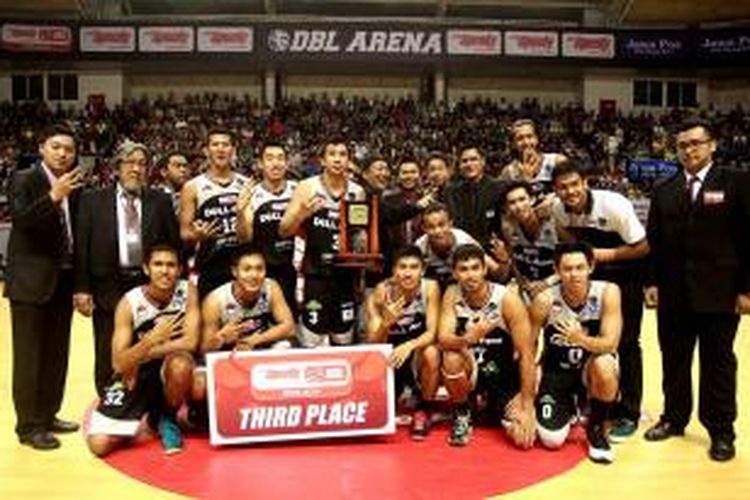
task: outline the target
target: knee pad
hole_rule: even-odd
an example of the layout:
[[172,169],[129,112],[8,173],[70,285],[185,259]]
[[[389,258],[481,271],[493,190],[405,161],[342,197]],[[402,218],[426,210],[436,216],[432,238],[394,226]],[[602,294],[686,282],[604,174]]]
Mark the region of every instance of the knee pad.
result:
[[559,449],[565,442],[569,433],[570,427],[569,423],[560,428],[555,430],[547,429],[537,424],[537,433],[540,441],[543,446],[548,449]]

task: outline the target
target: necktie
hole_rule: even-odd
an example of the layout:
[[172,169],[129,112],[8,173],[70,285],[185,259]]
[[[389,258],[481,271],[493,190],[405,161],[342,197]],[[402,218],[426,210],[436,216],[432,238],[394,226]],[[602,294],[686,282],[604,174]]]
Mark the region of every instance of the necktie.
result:
[[61,240],[63,251],[63,259],[64,265],[68,265],[72,262],[72,258],[73,248],[71,236],[68,231],[68,226],[65,211],[62,207],[59,210],[59,214],[60,222],[62,229],[61,237],[62,241]]
[[136,204],[136,195],[125,193],[125,208],[124,212],[125,216],[126,241],[128,265],[135,267],[141,265],[142,256],[140,236],[140,221]]
[[688,194],[690,198],[691,203],[695,202],[698,192],[700,188],[700,180],[698,176],[690,176],[688,179],[687,188]]

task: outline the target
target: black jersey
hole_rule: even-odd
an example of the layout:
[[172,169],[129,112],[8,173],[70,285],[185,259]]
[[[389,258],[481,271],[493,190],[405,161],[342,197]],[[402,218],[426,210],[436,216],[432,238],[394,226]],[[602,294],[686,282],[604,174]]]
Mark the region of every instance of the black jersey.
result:
[[514,346],[502,313],[502,304],[506,291],[506,287],[496,283],[488,282],[490,289],[489,295],[485,303],[479,308],[472,307],[466,300],[459,288],[459,297],[454,306],[457,323],[457,335],[461,336],[466,332],[468,324],[483,317],[490,321],[495,323],[496,327],[481,339],[479,343],[470,348],[479,366],[493,361],[500,373],[508,373],[512,370],[517,373],[517,364],[514,360]]
[[599,335],[602,310],[602,298],[607,282],[594,280],[590,282],[589,290],[584,304],[580,307],[575,309],[568,305],[563,296],[560,283],[551,287],[552,301],[547,320],[543,330],[544,342],[544,349],[542,357],[542,364],[543,370],[562,371],[582,369],[589,353],[580,347],[567,344],[554,324],[562,318],[573,318],[577,319],[588,336],[595,337]]
[[[221,313],[221,324],[225,325],[231,322],[238,321],[247,325],[241,334],[242,338],[265,331],[273,325],[273,320],[271,298],[271,282],[270,278],[265,278],[258,297],[252,305],[245,305],[238,302],[232,290],[233,283],[229,282],[221,286],[214,291],[218,295]],[[221,349],[232,349],[234,345],[224,345]]]
[[[427,289],[429,280],[422,278],[417,293],[409,303],[405,305],[401,316],[389,331],[387,341],[395,346],[418,337],[424,333],[427,329],[427,321],[426,317],[427,307]],[[388,301],[395,300],[395,286],[389,282],[386,288],[386,296]]]
[[415,245],[419,248],[423,255],[425,260],[425,277],[437,281],[442,292],[455,281],[453,277],[452,258],[454,250],[459,246],[465,244],[474,244],[479,246],[478,242],[466,232],[460,229],[455,228],[451,229],[454,239],[454,243],[445,256],[438,255],[430,245],[427,234],[421,236],[416,240]]
[[533,281],[542,280],[554,274],[554,253],[558,240],[554,223],[551,219],[547,219],[542,222],[539,233],[536,239],[531,241],[518,223],[508,221],[505,225],[504,232],[511,251],[512,258],[519,272],[523,277]]
[[[312,179],[315,195],[320,196],[325,202],[324,206],[310,217],[305,223],[305,251],[302,270],[305,275],[331,276],[333,272],[332,264],[334,256],[340,251],[339,243],[340,227],[340,197],[334,197],[323,184],[321,176],[317,176]],[[347,200],[363,200],[365,195],[363,188],[354,182],[348,181],[344,195]]]
[[283,190],[279,193],[273,193],[269,191],[261,184],[254,189],[250,203],[254,210],[253,231],[253,240],[264,255],[268,267],[292,266],[292,261],[294,250],[294,237],[280,239],[278,232],[279,224],[290,201],[297,184],[295,181],[286,181]]

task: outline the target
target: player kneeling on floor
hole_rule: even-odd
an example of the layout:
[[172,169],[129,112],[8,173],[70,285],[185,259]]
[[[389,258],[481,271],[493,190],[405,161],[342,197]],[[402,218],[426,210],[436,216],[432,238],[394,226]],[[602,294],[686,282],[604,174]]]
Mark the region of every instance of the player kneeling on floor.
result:
[[[273,279],[267,277],[265,260],[260,251],[250,248],[245,248],[238,253],[231,266],[231,272],[234,279],[212,291],[203,302],[202,309],[203,324],[201,342],[201,353],[207,353],[217,351],[245,351],[263,349],[283,349],[292,347],[291,341],[295,336],[293,315],[285,299],[280,285]],[[205,371],[198,368],[196,375],[197,380],[195,398],[196,404],[192,405],[189,420],[193,423],[203,427],[207,423],[205,402],[206,392]]]
[[555,267],[560,279],[559,283],[537,295],[530,310],[533,332],[542,332],[544,345],[541,363],[542,376],[537,395],[538,436],[545,447],[553,449],[561,447],[567,438],[571,424],[581,406],[588,399],[590,406],[590,415],[586,432],[589,445],[590,460],[600,463],[612,463],[614,454],[608,441],[604,427],[608,412],[618,393],[618,363],[616,353],[622,326],[619,288],[613,283],[590,280],[594,261],[592,248],[586,243],[559,244],[554,255]]
[[179,280],[180,270],[178,250],[168,245],[156,245],[146,253],[143,268],[149,279],[148,284],[130,290],[120,301],[116,309],[112,347],[115,376],[92,415],[87,438],[88,447],[96,456],[104,456],[136,435],[142,417],[147,414],[149,423],[157,428],[166,452],[172,453],[182,449],[182,438],[175,416],[176,411],[189,397],[193,388],[193,359],[191,353],[198,345],[200,316],[197,290],[185,280]]
[[398,251],[395,257],[392,276],[378,284],[366,302],[366,321],[368,341],[372,343],[391,343],[394,347],[391,363],[396,372],[396,395],[400,394],[407,385],[420,394],[420,400],[412,419],[411,435],[416,440],[423,440],[429,432],[435,397],[439,383],[440,352],[435,342],[440,303],[440,294],[437,282],[423,278],[425,265],[421,251],[415,246],[408,246]]
[[488,281],[484,252],[477,244],[460,245],[454,252],[452,267],[457,284],[448,287],[442,301],[438,338],[443,354],[442,373],[445,386],[455,407],[449,443],[454,446],[463,446],[469,443],[472,426],[469,396],[482,397],[486,403],[485,412],[491,418],[501,422],[516,445],[523,448],[530,448],[535,438],[534,393],[535,380],[534,343],[526,308],[518,294],[499,284]]

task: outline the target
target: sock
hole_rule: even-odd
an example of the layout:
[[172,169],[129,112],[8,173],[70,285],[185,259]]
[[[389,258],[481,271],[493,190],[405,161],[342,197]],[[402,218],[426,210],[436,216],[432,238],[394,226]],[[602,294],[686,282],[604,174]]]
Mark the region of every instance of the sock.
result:
[[613,404],[612,402],[607,402],[594,398],[590,398],[590,406],[591,410],[590,419],[590,425],[602,425],[608,418],[610,410]]

